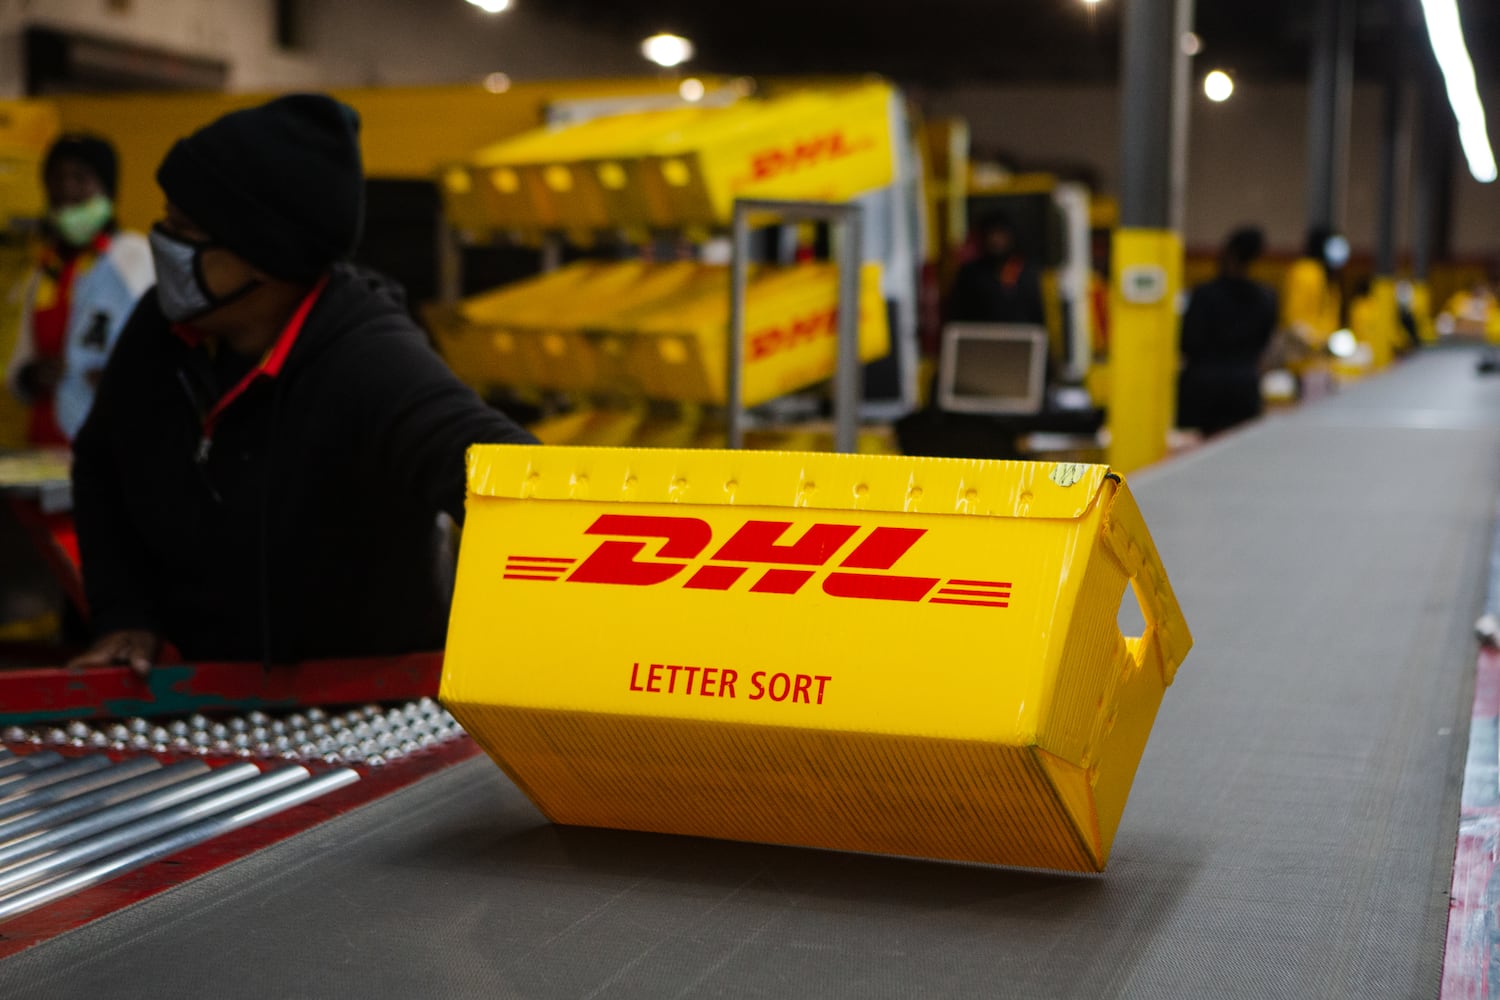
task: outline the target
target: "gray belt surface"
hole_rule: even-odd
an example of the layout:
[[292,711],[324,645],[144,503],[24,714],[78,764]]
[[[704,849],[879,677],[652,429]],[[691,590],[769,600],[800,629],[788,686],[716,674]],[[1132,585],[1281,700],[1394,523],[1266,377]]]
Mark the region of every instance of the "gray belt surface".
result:
[[1500,470],[1500,382],[1477,379],[1472,352],[1431,352],[1337,397],[1251,428],[1131,479],[1196,637],[1196,647],[1166,695],[1105,875],[1076,877],[548,825],[488,760],[470,761],[289,841],[0,963],[0,997],[878,997],[1405,998],[1437,995],[1475,654],[1471,626],[1481,607]]

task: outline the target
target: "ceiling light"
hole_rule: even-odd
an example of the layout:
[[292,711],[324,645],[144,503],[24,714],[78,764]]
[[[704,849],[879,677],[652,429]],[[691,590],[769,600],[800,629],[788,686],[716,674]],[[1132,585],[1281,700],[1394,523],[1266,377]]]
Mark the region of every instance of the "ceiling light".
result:
[[1497,180],[1497,166],[1487,132],[1484,107],[1478,93],[1473,65],[1465,43],[1459,12],[1455,0],[1422,0],[1430,41],[1444,78],[1449,99],[1458,127],[1460,141],[1472,176],[1482,184]]
[[483,86],[489,93],[498,94],[504,93],[511,88],[511,80],[508,75],[502,72],[493,72],[484,77]]
[[1214,70],[1206,75],[1203,86],[1205,95],[1212,101],[1219,103],[1226,101],[1232,96],[1235,88],[1233,79],[1225,72],[1221,70]]
[[1087,6],[1097,6],[1102,0],[1081,0]]
[[644,40],[641,46],[642,53],[650,61],[660,66],[671,68],[692,59],[694,52],[693,44],[687,39],[670,33],[659,33]]
[[679,94],[682,99],[688,102],[698,102],[705,96],[706,88],[703,82],[696,78],[687,78],[682,81],[679,87]]
[[468,3],[488,13],[493,14],[499,13],[509,8],[511,0],[467,0]]
[[1196,56],[1202,52],[1203,48],[1202,38],[1195,32],[1190,31],[1183,33],[1181,41],[1181,45],[1183,53],[1190,57]]

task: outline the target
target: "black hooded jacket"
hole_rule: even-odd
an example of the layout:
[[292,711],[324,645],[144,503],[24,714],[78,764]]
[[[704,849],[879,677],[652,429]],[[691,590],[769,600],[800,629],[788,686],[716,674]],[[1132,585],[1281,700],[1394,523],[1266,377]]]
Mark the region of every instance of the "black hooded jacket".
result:
[[96,633],[138,628],[157,632],[188,658],[288,662],[319,657],[377,655],[442,648],[448,595],[436,569],[437,512],[463,518],[465,450],[473,443],[533,442],[531,435],[483,402],[454,377],[404,310],[399,289],[370,272],[339,264],[310,311],[277,376],[262,376],[227,404],[206,437],[202,413],[229,388],[206,352],[173,333],[152,292],[145,294],[118,341],[76,445],[72,485],[86,591]]

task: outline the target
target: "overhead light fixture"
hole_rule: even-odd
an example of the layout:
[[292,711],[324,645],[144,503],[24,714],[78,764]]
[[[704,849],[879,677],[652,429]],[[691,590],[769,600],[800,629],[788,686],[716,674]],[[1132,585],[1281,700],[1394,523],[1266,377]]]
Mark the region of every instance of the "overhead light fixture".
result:
[[1203,44],[1201,36],[1194,32],[1188,31],[1183,34],[1181,40],[1181,45],[1183,53],[1190,57],[1196,56],[1202,52],[1203,48]]
[[683,80],[679,86],[679,94],[682,99],[690,103],[702,100],[706,93],[706,88],[703,82],[699,79],[691,77]]
[[504,11],[509,8],[511,4],[511,0],[466,0],[472,5],[487,13],[496,14]]
[[1432,48],[1443,75],[1450,104],[1458,126],[1460,141],[1472,176],[1481,183],[1491,183],[1497,179],[1497,166],[1487,131],[1484,107],[1478,93],[1473,65],[1465,43],[1459,12],[1455,0],[1421,0]]
[[641,46],[642,53],[648,60],[660,66],[668,68],[677,66],[691,59],[694,53],[694,47],[688,39],[669,33],[659,33],[644,40]]
[[1103,0],[1081,0],[1087,6],[1096,6],[1100,4]]
[[1228,100],[1233,94],[1235,87],[1233,79],[1225,72],[1221,70],[1213,70],[1205,76],[1203,87],[1205,95],[1213,102],[1220,103]]

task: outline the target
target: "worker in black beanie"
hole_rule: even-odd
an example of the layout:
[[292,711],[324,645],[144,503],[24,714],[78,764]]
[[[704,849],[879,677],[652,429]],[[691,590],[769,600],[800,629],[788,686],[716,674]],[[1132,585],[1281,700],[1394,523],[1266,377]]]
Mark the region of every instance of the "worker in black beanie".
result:
[[74,505],[91,621],[100,638],[78,665],[124,663],[144,673],[167,643],[187,659],[292,662],[312,658],[386,655],[441,648],[446,628],[447,587],[438,570],[438,513],[462,521],[465,451],[476,442],[532,442],[534,438],[458,382],[408,315],[399,288],[347,262],[361,235],[364,185],[354,109],[324,95],[301,93],[227,115],[174,144],[157,172],[167,210],[150,235],[158,282],[133,315],[103,377],[92,414],[75,442]]
[[358,138],[359,118],[352,108],[325,95],[299,94],[275,100],[265,105],[227,115],[174,144],[157,171],[157,179],[169,202],[240,257],[277,278],[312,282],[332,261],[350,258],[360,238],[364,211],[364,182]]

